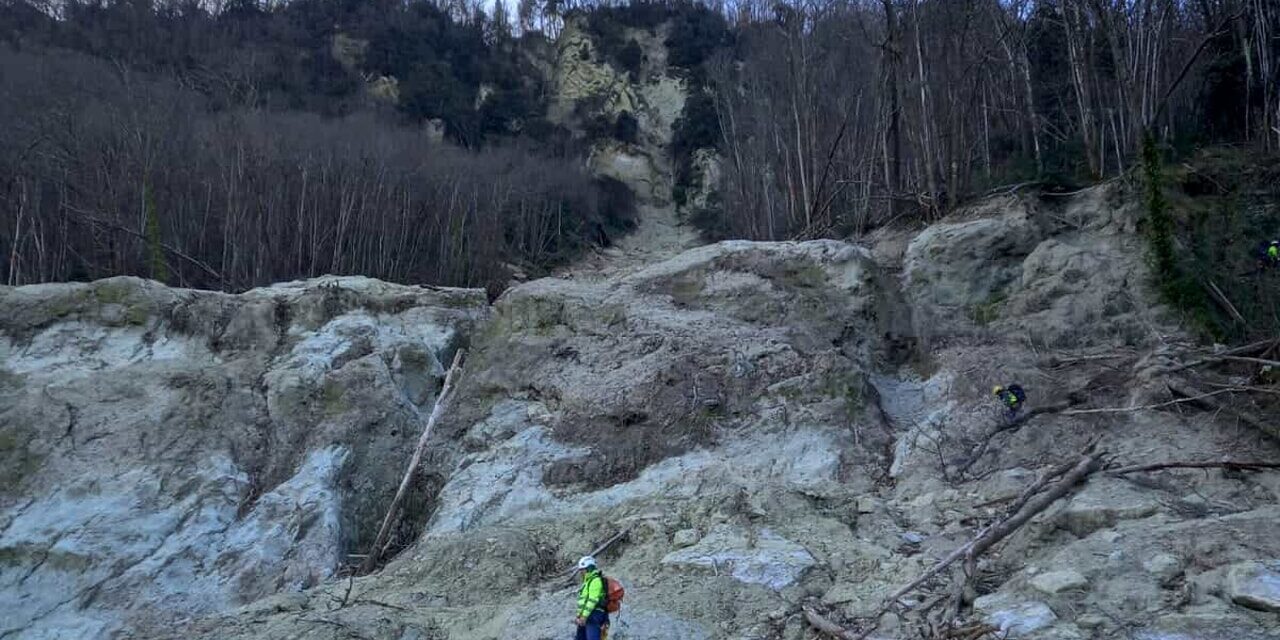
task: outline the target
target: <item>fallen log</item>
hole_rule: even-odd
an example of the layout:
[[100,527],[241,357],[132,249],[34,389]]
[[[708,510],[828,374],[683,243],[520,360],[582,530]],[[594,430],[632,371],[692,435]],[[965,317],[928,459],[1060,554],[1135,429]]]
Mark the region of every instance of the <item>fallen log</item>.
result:
[[1167,387],[1174,393],[1182,396],[1189,401],[1203,406],[1212,410],[1225,412],[1235,417],[1247,425],[1271,437],[1280,439],[1280,426],[1274,427],[1248,414],[1227,405],[1217,402],[1209,397],[1211,394],[1202,393],[1195,389],[1170,382],[1166,382]]
[[[632,528],[628,527],[623,529],[602,543],[586,555],[594,557],[602,553],[612,546],[613,544],[627,536],[630,532]],[[565,572],[566,579],[571,579],[574,572],[577,570],[576,565]]]
[[[949,627],[959,612],[962,604],[965,588],[976,571],[976,561],[980,555],[1014,532],[1068,493],[1091,474],[1101,468],[1103,454],[1093,451],[1097,441],[1091,443],[1077,462],[1060,465],[1055,471],[1065,468],[1069,469],[1058,482],[1042,493],[1033,492],[1030,487],[1023,495],[1025,499],[1020,501],[1021,505],[1013,515],[987,529],[971,542],[965,555],[965,563],[953,586],[951,607],[945,618]],[[1042,480],[1035,484],[1044,484]]]
[[[943,571],[963,557],[966,561],[967,572],[971,573],[977,557],[1007,537],[1058,500],[1065,496],[1076,486],[1101,467],[1104,453],[1095,451],[1096,440],[1086,448],[1079,459],[1060,464],[1025,490],[1005,518],[987,527],[967,543],[958,548],[907,585],[897,590],[886,599],[884,604],[872,617],[873,621],[891,610],[898,600]],[[874,627],[862,633],[851,636],[853,640],[866,640]],[[1050,479],[1061,476],[1059,480],[1049,485]]]
[[1261,353],[1265,354],[1273,348],[1280,345],[1280,338],[1273,338],[1230,349],[1217,354],[1211,354],[1193,361],[1180,365],[1170,371],[1176,372],[1206,364],[1220,361],[1225,357],[1244,356]]
[[1280,468],[1280,462],[1240,461],[1225,460],[1223,461],[1176,461],[1127,466],[1115,469],[1107,470],[1108,475],[1123,475],[1131,473],[1148,472],[1169,469],[1204,469],[1219,468],[1237,471],[1259,471]]
[[371,549],[361,566],[361,573],[370,573],[384,551],[391,528],[397,517],[400,506],[407,492],[424,452],[434,426],[442,414],[444,407],[451,395],[456,377],[461,368],[465,350],[459,349],[455,355],[440,393],[436,399],[433,409],[415,448],[405,473],[381,525],[379,532]]
[[1232,387],[1196,395],[1192,397],[1186,397],[1160,403],[1130,407],[1119,407],[1084,409],[1063,411],[1061,415],[1077,415],[1107,413],[1122,413],[1152,410],[1184,403],[1199,401],[1220,394],[1243,391],[1243,389]]

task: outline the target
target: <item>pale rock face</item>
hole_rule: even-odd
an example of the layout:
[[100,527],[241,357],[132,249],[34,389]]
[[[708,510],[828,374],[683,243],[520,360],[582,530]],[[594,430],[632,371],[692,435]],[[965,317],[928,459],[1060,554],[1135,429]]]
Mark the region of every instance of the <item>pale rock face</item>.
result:
[[766,529],[747,531],[722,524],[712,530],[692,547],[671,553],[663,558],[663,564],[678,567],[692,567],[725,571],[743,583],[763,585],[776,591],[795,583],[816,562],[806,549]]
[[[628,586],[616,638],[802,639],[812,635],[800,607],[814,598],[839,623],[875,613],[885,598],[971,538],[1046,470],[1101,436],[1116,463],[1234,456],[1247,430],[1196,409],[1075,416],[1041,415],[1020,430],[1000,433],[964,479],[955,477],[955,461],[993,427],[989,381],[1035,380],[1034,401],[1086,387],[1094,406],[1123,406],[1146,365],[1125,355],[1124,326],[1139,319],[1171,342],[1185,339],[1138,286],[1134,310],[1079,315],[1059,299],[1089,305],[1125,283],[1089,265],[1140,268],[1140,252],[1128,250],[1133,214],[1097,189],[1053,209],[1002,199],[974,207],[932,231],[901,230],[892,247],[867,248],[844,242],[724,243],[516,286],[489,308],[482,293],[395,286],[355,277],[282,284],[237,296],[172,290],[136,280],[0,290],[0,601],[9,613],[0,632],[16,638],[104,637],[126,628],[140,638],[220,639],[333,638],[353,629],[368,637],[468,640],[569,637],[575,592],[565,572],[578,557],[613,539],[598,555],[606,572]],[[1236,604],[1267,596],[1265,574],[1280,555],[1280,509],[1265,477],[1169,472],[1149,484],[1097,475],[979,560],[994,590],[961,613],[965,621],[987,620],[1027,640],[1119,637],[1147,640],[1260,640],[1280,633],[1274,614]],[[329,577],[346,553],[365,553],[455,349],[465,343],[470,355],[456,393],[429,442],[397,540],[407,546],[376,573],[351,580]],[[876,639],[907,637],[919,621],[909,609],[881,620]],[[944,246],[933,265],[899,265],[923,257],[943,234],[967,247]],[[991,300],[1005,294],[981,326],[962,307]],[[1274,442],[1248,439],[1258,459],[1280,456]],[[930,326],[937,299],[961,302]],[[1094,357],[1063,365],[1078,349]]]
[[1077,571],[1071,570],[1063,570],[1043,573],[1038,575],[1031,579],[1031,585],[1036,589],[1047,595],[1055,595],[1067,591],[1083,589],[1087,587],[1089,583],[1087,579]]
[[23,637],[90,637],[224,611],[272,594],[310,589],[332,577],[350,546],[371,533],[361,530],[394,485],[395,467],[367,463],[415,439],[420,409],[432,400],[443,372],[440,362],[487,312],[483,292],[422,290],[353,277],[287,283],[238,295],[176,290],[129,277],[92,283],[0,289],[0,302],[7,311],[0,323],[0,442],[20,443],[16,450],[2,449],[9,475],[0,493],[0,604],[6,609],[0,632]]
[[1022,638],[1053,625],[1058,618],[1046,603],[1035,601],[1019,601],[1004,594],[992,594],[978,598],[973,605],[975,611],[1009,638]]
[[1160,506],[1153,497],[1136,491],[1122,480],[1098,479],[1091,482],[1071,499],[1059,514],[1059,521],[1063,527],[1078,536],[1085,536],[1098,530],[1113,527],[1117,522],[1144,518],[1155,514]]
[[1224,590],[1232,602],[1241,606],[1261,611],[1280,612],[1280,561],[1273,561],[1265,562],[1254,562],[1239,564],[1231,567],[1228,573]]

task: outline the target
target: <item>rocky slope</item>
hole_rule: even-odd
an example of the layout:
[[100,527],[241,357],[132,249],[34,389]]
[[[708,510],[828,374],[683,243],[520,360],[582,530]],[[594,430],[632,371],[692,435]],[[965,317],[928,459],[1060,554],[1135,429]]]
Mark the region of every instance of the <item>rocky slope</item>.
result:
[[87,284],[42,285],[0,290],[0,447],[4,481],[0,494],[0,637],[98,637],[160,621],[225,610],[277,592],[309,589],[332,577],[351,549],[367,547],[368,523],[388,500],[399,472],[389,463],[417,439],[424,407],[430,408],[444,363],[490,313],[483,292],[395,286],[362,278],[337,278],[279,285],[236,296],[170,289],[138,279],[118,278]]
[[[628,143],[608,136],[592,140],[587,165],[592,174],[614,179],[627,186],[636,197],[638,228],[600,256],[590,256],[558,274],[580,278],[596,278],[606,267],[613,274],[626,267],[635,270],[695,245],[699,232],[683,223],[673,200],[674,174],[672,152],[673,126],[682,113],[689,91],[686,81],[668,64],[665,42],[670,25],[666,23],[652,30],[625,28],[623,40],[636,43],[642,60],[635,73],[619,69],[610,64],[582,19],[570,19],[557,39],[554,63],[550,67],[552,91],[547,119],[584,135],[591,117],[614,123],[622,116],[636,119],[636,138]],[[703,201],[714,186],[708,179],[698,185]],[[708,156],[703,163],[715,162]]]
[[[628,583],[628,602],[612,638],[815,638],[800,609],[807,603],[848,624],[874,613],[885,596],[971,537],[1040,473],[1098,440],[1114,465],[1174,459],[1279,458],[1277,444],[1224,416],[1173,404],[1159,410],[1042,415],[977,447],[1001,420],[988,395],[991,384],[1020,380],[1040,407],[1074,396],[1097,408],[1165,403],[1175,352],[1192,344],[1146,289],[1133,209],[1114,189],[1095,189],[1063,203],[1011,197],[988,201],[923,230],[890,230],[861,242],[725,243],[697,248],[643,267],[603,268],[592,277],[542,279],[511,289],[490,309],[479,292],[419,289],[348,278],[282,285],[235,296],[171,290],[135,280],[0,290],[0,441],[7,471],[0,511],[0,599],[8,612],[0,637],[553,639],[572,634],[566,569],[577,556],[625,530],[601,557],[607,572]],[[982,559],[965,614],[1027,639],[1251,640],[1280,637],[1279,474],[1209,471],[1095,477]],[[353,580],[340,576],[347,553],[363,553],[440,381],[442,362],[462,343],[471,350],[459,391],[433,438],[404,531],[416,539],[379,571]],[[877,638],[919,638],[916,613],[898,611],[878,619]],[[950,587],[940,583],[910,597],[917,606]]]

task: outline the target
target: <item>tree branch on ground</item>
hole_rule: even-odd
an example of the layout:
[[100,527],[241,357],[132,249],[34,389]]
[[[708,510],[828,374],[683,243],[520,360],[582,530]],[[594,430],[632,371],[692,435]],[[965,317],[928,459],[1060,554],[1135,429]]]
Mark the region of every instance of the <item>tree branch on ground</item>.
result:
[[831,621],[818,613],[811,607],[806,604],[803,608],[805,617],[809,624],[822,633],[839,640],[859,640],[859,636],[852,632]]
[[1280,462],[1222,460],[1224,461],[1174,461],[1128,466],[1107,470],[1108,474],[1117,476],[1131,473],[1146,472],[1170,469],[1205,469],[1218,468],[1236,471],[1260,471],[1280,468]]
[[993,439],[1002,433],[1015,432],[1036,416],[1054,413],[1063,413],[1072,406],[1079,403],[1074,394],[1072,398],[1067,401],[1052,405],[1035,407],[1017,416],[1011,420],[1007,420],[988,432],[970,451],[960,464],[956,471],[957,478],[962,476],[985,455]]
[[870,617],[871,625],[866,631],[855,633],[833,624],[825,628],[818,625],[831,622],[806,609],[806,617],[815,627],[836,638],[856,640],[867,640],[880,617],[899,604],[899,600],[945,570],[959,560],[965,558],[966,572],[956,580],[965,582],[972,574],[978,557],[1009,536],[1057,501],[1067,495],[1090,475],[1101,468],[1104,452],[1096,451],[1096,439],[1086,447],[1079,458],[1062,463],[1054,467],[1025,490],[1004,518],[983,529],[972,539],[935,564],[914,580],[888,596],[880,609]]
[[1202,393],[1193,388],[1185,387],[1175,383],[1169,382],[1165,383],[1171,391],[1182,396],[1194,404],[1198,404],[1211,410],[1226,412],[1253,428],[1273,438],[1280,438],[1280,428],[1274,428],[1259,419],[1232,407],[1218,402],[1210,398],[1210,394]]
[[1199,401],[1209,397],[1226,393],[1239,392],[1245,390],[1237,387],[1232,387],[1199,394],[1192,397],[1186,397],[1160,403],[1128,407],[1116,407],[1072,410],[1064,411],[1061,415],[1078,415],[1108,413],[1125,413],[1152,410],[1184,403]]
[[399,509],[419,465],[434,426],[439,419],[454,387],[454,383],[462,365],[464,350],[458,349],[446,376],[443,386],[418,442],[399,487],[383,521],[377,536],[368,556],[361,566],[361,573],[368,573],[373,569],[380,558],[392,526],[397,518]]

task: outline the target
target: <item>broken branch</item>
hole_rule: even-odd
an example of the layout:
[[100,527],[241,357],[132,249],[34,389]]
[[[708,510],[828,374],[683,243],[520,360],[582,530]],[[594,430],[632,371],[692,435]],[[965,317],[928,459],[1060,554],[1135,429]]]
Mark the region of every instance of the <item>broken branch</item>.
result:
[[1108,474],[1115,475],[1171,469],[1197,469],[1220,468],[1238,471],[1260,471],[1266,469],[1280,468],[1280,462],[1242,461],[1176,461],[1127,466],[1109,470]]
[[809,624],[819,631],[839,640],[860,640],[861,637],[846,629],[838,625],[819,614],[812,608],[804,605],[803,609],[805,617]]
[[1166,383],[1169,389],[1176,394],[1184,396],[1187,400],[1211,409],[1228,413],[1234,416],[1242,422],[1263,433],[1274,438],[1280,438],[1280,429],[1273,428],[1260,420],[1240,411],[1211,399],[1208,396],[1213,394],[1202,394],[1193,389],[1181,386],[1174,383]]
[[[965,558],[968,565],[972,566],[977,557],[1008,536],[1055,502],[1069,493],[1074,487],[1100,468],[1103,454],[1093,451],[1095,444],[1091,443],[1080,459],[1057,466],[1023,492],[1010,515],[984,529],[972,540],[958,548],[910,583],[893,593],[872,619],[876,619],[890,610],[897,600],[938,574],[961,558]],[[1042,493],[1038,493],[1055,474],[1063,477]],[[860,635],[854,636],[854,640],[864,640],[871,634],[869,630]],[[1067,468],[1065,473],[1059,472]]]
[[1064,411],[1061,415],[1076,415],[1106,413],[1122,413],[1152,410],[1183,403],[1200,401],[1211,396],[1244,390],[1234,387],[1214,391],[1155,404],[1144,405],[1133,407],[1121,407],[1086,409]]
[[1060,413],[1077,403],[1074,399],[1069,401],[1052,405],[1040,407],[1034,407],[1026,412],[1017,416],[1013,419],[1007,421],[988,432],[959,466],[956,472],[958,476],[962,476],[985,454],[993,439],[999,434],[1018,430],[1035,416],[1051,413]]
[[408,466],[389,509],[381,525],[379,532],[371,549],[361,566],[361,573],[367,573],[371,571],[381,556],[392,526],[398,514],[399,508],[407,492],[424,452],[434,426],[442,413],[445,405],[451,394],[455,380],[461,367],[464,355],[464,349],[458,349],[446,376],[443,386],[416,446]]
[[1206,285],[1210,292],[1213,299],[1228,312],[1236,322],[1247,326],[1248,323],[1235,306],[1214,282],[1208,281]]

